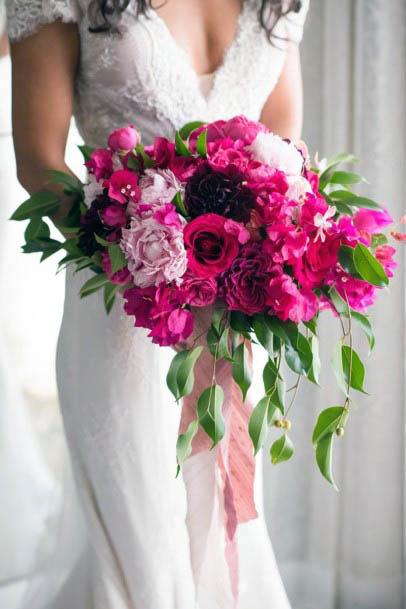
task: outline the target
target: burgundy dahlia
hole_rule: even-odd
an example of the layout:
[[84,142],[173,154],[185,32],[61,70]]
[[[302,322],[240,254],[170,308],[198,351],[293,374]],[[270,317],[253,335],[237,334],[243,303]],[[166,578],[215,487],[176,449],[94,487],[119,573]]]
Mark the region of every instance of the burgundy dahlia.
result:
[[185,201],[189,215],[193,218],[206,213],[214,213],[244,223],[249,222],[251,210],[254,206],[255,201],[253,193],[244,185],[244,176],[231,168],[226,173],[213,170],[208,163],[204,161],[187,181],[185,192]]
[[111,201],[107,195],[100,195],[94,200],[89,208],[81,217],[80,221],[81,229],[78,236],[78,245],[85,255],[92,256],[95,252],[104,249],[95,239],[95,233],[104,238],[105,238],[110,231],[103,222],[101,215],[104,210],[111,205]]

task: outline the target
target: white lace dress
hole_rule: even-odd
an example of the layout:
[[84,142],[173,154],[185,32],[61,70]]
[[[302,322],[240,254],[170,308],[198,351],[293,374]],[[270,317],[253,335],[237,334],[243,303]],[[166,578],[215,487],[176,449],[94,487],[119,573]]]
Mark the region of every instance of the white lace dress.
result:
[[[219,513],[219,479],[214,451],[190,458],[181,476],[175,480],[175,448],[180,412],[165,387],[165,374],[173,352],[152,345],[143,330],[133,328],[131,319],[122,313],[118,302],[108,318],[98,294],[80,301],[77,290],[87,277],[86,271],[75,276],[67,274],[65,306],[57,353],[57,372],[60,403],[77,486],[86,517],[87,541],[82,556],[50,608],[59,609],[235,609],[224,552],[223,520]],[[245,0],[235,38],[207,88],[207,77],[203,87],[186,53],[179,46],[162,19],[153,11],[137,19],[131,2],[121,22],[121,36],[88,33],[88,0],[8,0],[9,36],[16,41],[34,32],[41,24],[58,19],[78,22],[81,40],[81,60],[76,85],[75,119],[82,136],[89,145],[104,145],[107,134],[116,127],[135,122],[147,144],[158,134],[172,135],[175,129],[190,120],[214,120],[242,113],[257,120],[266,99],[277,82],[285,59],[284,41],[278,40],[271,46],[257,20],[258,1]],[[279,574],[263,518],[259,477],[257,481],[259,518],[239,526],[240,590],[238,609],[289,609],[289,604]],[[299,43],[307,7],[306,1],[300,12],[280,21],[276,33]]]

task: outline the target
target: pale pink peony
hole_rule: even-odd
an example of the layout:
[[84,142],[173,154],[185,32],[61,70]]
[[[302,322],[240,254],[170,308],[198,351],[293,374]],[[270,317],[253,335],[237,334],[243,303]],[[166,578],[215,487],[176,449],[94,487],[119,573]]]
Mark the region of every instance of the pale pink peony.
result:
[[171,170],[167,169],[147,169],[140,182],[141,194],[141,202],[149,204],[167,202],[171,202],[177,193],[182,191],[182,185]]
[[176,229],[172,226],[163,225],[152,217],[142,218],[134,217],[131,221],[130,228],[122,230],[123,236],[120,244],[128,262],[128,268],[132,274],[135,285],[141,287],[156,286],[163,282],[179,282],[187,267],[187,260],[182,231]]
[[268,132],[260,132],[248,149],[256,160],[266,164],[273,168],[283,172],[289,176],[298,176],[302,174],[304,160],[302,155],[292,142],[283,139],[278,135]]

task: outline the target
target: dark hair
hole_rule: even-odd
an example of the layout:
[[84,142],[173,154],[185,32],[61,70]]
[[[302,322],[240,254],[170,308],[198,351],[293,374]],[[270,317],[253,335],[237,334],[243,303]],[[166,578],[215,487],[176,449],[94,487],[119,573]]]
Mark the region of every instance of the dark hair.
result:
[[[90,21],[93,25],[88,29],[94,33],[106,32],[115,33],[119,31],[118,27],[122,13],[125,11],[131,2],[136,2],[136,9],[137,15],[146,15],[151,7],[151,0],[92,0],[89,9]],[[287,15],[292,12],[299,12],[303,3],[299,0],[260,0],[260,5],[258,11],[258,20],[271,40],[275,26],[280,18]]]

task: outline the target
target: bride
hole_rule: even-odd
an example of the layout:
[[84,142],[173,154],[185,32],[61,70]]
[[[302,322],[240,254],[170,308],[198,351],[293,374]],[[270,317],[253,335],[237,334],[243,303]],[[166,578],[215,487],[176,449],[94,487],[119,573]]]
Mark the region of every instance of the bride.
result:
[[[236,602],[225,553],[220,480],[217,472],[215,451],[195,455],[187,461],[182,475],[175,479],[175,451],[180,415],[165,387],[165,373],[172,352],[153,346],[142,329],[135,329],[118,305],[107,319],[98,294],[80,301],[77,293],[87,271],[78,275],[67,272],[64,312],[57,350],[57,374],[60,403],[77,488],[86,517],[87,539],[81,558],[50,608],[103,609],[289,609],[289,605],[266,530],[260,498],[260,471],[256,474],[258,518],[238,526],[239,598]],[[13,61],[13,98],[14,136],[19,180],[30,193],[44,187],[48,168],[68,171],[63,157],[72,112],[85,143],[101,147],[112,129],[134,122],[148,145],[158,133],[171,135],[181,125],[193,119],[212,121],[240,114],[262,121],[276,133],[294,140],[300,137],[302,114],[301,72],[298,47],[309,2],[266,0],[169,0],[153,3],[143,0],[6,0]]]

